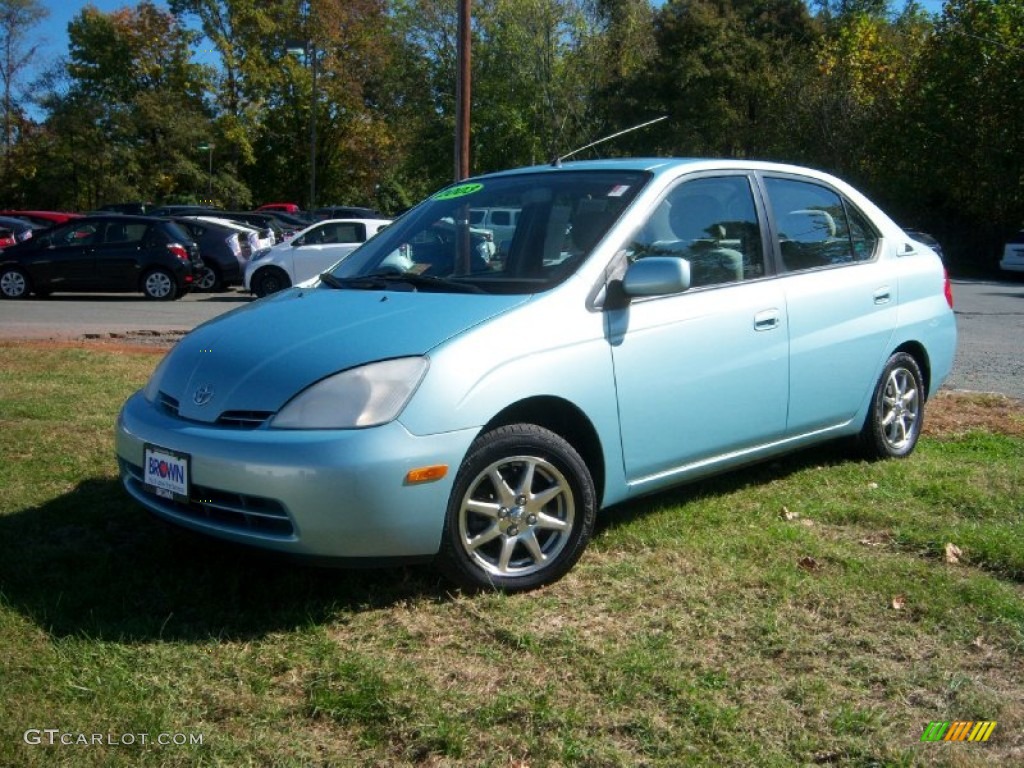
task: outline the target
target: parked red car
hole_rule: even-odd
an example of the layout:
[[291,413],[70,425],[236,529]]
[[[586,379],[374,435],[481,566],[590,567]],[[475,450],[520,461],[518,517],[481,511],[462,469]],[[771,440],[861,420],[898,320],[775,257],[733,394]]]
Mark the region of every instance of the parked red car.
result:
[[82,214],[67,212],[35,210],[0,210],[0,216],[7,216],[22,219],[36,225],[47,227],[57,224],[61,224],[73,219],[81,218]]
[[276,202],[262,205],[255,209],[258,211],[277,211],[291,214],[295,214],[299,213],[301,209],[297,204],[291,203]]

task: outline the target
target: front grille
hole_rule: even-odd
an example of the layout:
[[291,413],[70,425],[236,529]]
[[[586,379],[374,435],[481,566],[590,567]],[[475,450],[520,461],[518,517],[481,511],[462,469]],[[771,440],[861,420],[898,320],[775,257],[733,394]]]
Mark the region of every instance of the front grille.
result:
[[[264,425],[274,415],[274,411],[240,410],[229,410],[221,413],[215,422],[219,426],[254,429]],[[166,393],[161,391],[158,395],[157,406],[169,415],[180,418],[180,401]]]
[[291,537],[294,533],[294,527],[283,506],[278,500],[230,492],[193,484],[188,502],[167,499],[156,494],[143,483],[143,468],[120,459],[122,475],[133,490],[144,496],[153,504],[181,516],[200,522],[206,522],[241,532],[280,537]]
[[162,391],[158,393],[157,404],[163,410],[171,415],[178,416],[180,408],[180,402],[175,398]]
[[221,426],[226,426],[250,428],[255,428],[261,426],[268,421],[273,414],[273,411],[224,411],[218,418],[216,423]]

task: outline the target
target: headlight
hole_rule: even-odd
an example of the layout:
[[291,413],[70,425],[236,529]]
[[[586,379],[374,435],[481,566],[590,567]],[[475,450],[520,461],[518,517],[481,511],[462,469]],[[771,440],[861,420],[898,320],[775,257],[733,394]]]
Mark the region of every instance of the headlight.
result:
[[339,373],[317,382],[290,400],[272,420],[270,425],[275,428],[292,429],[338,429],[375,426],[389,422],[396,418],[411,397],[429,366],[425,357],[410,357],[377,362]]

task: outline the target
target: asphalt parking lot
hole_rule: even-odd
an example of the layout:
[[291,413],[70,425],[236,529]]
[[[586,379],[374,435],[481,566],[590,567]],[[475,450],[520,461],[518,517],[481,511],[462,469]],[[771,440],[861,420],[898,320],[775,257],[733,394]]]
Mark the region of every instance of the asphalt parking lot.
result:
[[[174,338],[205,321],[254,300],[238,289],[220,294],[194,293],[174,302],[154,302],[137,295],[59,295],[43,300],[32,298],[21,301],[0,301],[0,338],[73,339],[124,337],[131,339]],[[966,280],[954,280],[954,296],[959,335],[957,357],[953,373],[946,386],[952,389],[993,392],[1024,399],[1024,281]]]

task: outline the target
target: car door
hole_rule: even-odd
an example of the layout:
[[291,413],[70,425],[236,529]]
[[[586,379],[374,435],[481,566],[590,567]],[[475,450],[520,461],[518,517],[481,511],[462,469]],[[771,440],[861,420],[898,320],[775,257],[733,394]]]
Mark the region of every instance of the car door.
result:
[[96,279],[94,264],[95,256],[94,249],[100,224],[93,220],[75,222],[55,229],[42,238],[33,253],[33,274],[37,285],[51,291],[75,291],[94,290]]
[[847,424],[869,396],[888,351],[897,320],[897,283],[888,262],[880,257],[880,239],[867,218],[837,191],[819,181],[790,175],[765,175],[762,179],[772,218],[773,240],[788,316],[790,351],[790,398],[787,431],[793,436]]
[[142,245],[148,229],[148,223],[130,220],[109,220],[103,225],[95,250],[95,264],[100,290],[121,292],[137,290],[140,285]]
[[293,282],[298,283],[320,274],[349,253],[367,239],[365,225],[358,222],[334,222],[328,221],[312,229],[300,238],[298,242],[293,242],[292,252],[293,262]]
[[693,287],[680,294],[632,300],[627,307],[607,312],[608,332],[614,365],[625,472],[629,483],[638,490],[673,479],[723,457],[739,455],[755,446],[781,438],[785,429],[789,382],[787,316],[783,291],[766,270],[766,244],[750,179],[744,173],[686,180],[668,193],[630,243],[631,258],[677,256],[689,261]]

